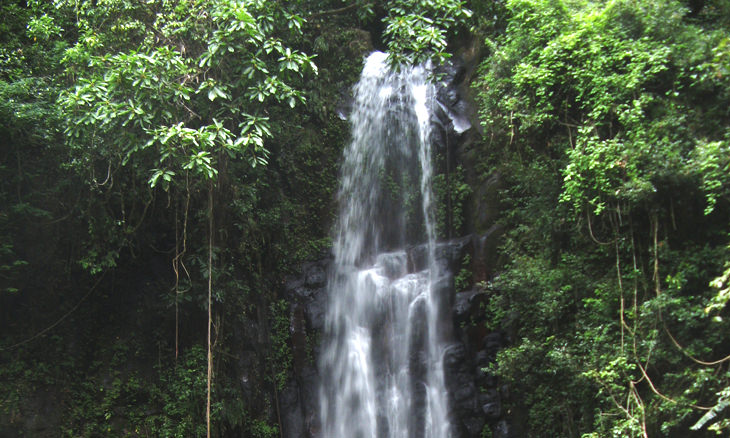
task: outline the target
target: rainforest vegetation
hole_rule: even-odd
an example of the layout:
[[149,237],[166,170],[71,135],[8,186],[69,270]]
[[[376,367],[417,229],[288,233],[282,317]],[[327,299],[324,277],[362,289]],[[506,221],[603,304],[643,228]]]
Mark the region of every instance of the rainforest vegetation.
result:
[[730,3],[726,0],[92,0],[5,0],[0,7],[0,437],[278,437],[282,431],[279,395],[292,369],[289,310],[281,285],[306,261],[328,256],[339,166],[349,127],[341,117],[367,52],[387,49],[394,64],[422,62],[465,64],[463,90],[474,111],[469,140],[454,152],[458,167],[440,166],[435,178],[441,238],[485,232],[478,216],[485,182],[499,180],[498,223],[504,232],[498,252],[499,270],[486,281],[472,281],[468,259],[457,277],[457,288],[480,287],[490,298],[477,325],[505,332],[509,342],[489,369],[508,390],[507,413],[519,437],[710,437],[730,434],[730,189]]

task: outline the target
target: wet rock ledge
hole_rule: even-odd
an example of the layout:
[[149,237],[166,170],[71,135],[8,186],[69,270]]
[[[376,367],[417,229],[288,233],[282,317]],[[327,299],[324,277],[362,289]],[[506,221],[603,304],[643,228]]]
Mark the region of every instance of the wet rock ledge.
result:
[[[497,351],[508,343],[507,335],[500,331],[487,332],[484,324],[483,307],[489,300],[489,293],[478,287],[456,293],[452,275],[443,292],[447,299],[453,332],[448,335],[451,341],[445,351],[444,364],[447,387],[449,394],[454,438],[478,438],[486,426],[494,438],[509,438],[514,436],[505,418],[503,402],[508,395],[508,388],[501,386],[497,378],[484,370],[496,360]],[[319,260],[304,264],[299,275],[288,279],[284,285],[283,296],[290,304],[290,329],[293,364],[286,386],[277,396],[284,438],[325,438],[320,435],[318,404],[320,379],[317,364],[320,352],[327,308],[327,278],[333,259],[328,254]],[[436,250],[438,260],[455,273],[466,268],[471,270],[471,284],[490,279],[494,275],[496,268],[495,250],[501,235],[501,228],[494,226],[482,235],[471,235],[439,243]],[[417,271],[425,267],[426,246],[414,246],[407,249],[410,271]],[[471,260],[470,266],[463,266],[464,259]]]

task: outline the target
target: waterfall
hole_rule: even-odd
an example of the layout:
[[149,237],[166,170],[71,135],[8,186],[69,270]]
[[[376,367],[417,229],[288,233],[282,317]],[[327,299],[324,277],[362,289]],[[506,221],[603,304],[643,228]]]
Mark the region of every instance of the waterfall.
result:
[[431,115],[435,94],[427,66],[404,67],[397,71],[390,70],[385,53],[374,52],[366,61],[360,80],[354,89],[355,103],[351,116],[352,138],[344,153],[339,194],[340,207],[334,243],[334,265],[328,281],[329,303],[325,329],[324,348],[320,363],[322,382],[320,393],[322,436],[326,438],[450,438],[446,390],[443,371],[444,332],[442,310],[439,304],[439,283],[446,278],[446,269],[436,261],[434,217],[432,202]]

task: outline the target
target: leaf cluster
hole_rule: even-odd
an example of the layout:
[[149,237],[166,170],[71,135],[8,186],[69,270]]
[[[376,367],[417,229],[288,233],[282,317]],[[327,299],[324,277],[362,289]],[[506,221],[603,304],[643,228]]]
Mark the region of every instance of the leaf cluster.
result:
[[694,432],[709,437],[708,426],[724,433],[725,413],[722,395],[728,384],[726,369],[723,262],[727,257],[727,197],[728,93],[724,53],[728,33],[712,7],[693,17],[683,3],[671,1],[632,2],[511,0],[504,5],[508,12],[504,33],[488,34],[485,44],[490,53],[482,63],[476,84],[483,128],[501,155],[490,163],[506,176],[503,220],[509,229],[503,250],[511,260],[505,272],[491,284],[496,297],[487,310],[492,324],[505,326],[512,332],[513,346],[500,353],[497,370],[518,395],[514,410],[526,409],[528,436],[685,436],[707,408],[716,414]]

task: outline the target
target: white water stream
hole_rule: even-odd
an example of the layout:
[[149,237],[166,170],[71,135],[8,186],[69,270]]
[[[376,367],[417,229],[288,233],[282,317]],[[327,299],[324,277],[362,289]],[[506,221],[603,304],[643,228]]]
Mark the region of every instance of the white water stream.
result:
[[[324,348],[320,363],[323,383],[320,392],[322,437],[329,438],[450,438],[446,390],[443,372],[443,344],[437,283],[446,274],[435,260],[435,237],[432,199],[431,118],[435,89],[429,81],[429,70],[422,66],[403,68],[396,73],[389,68],[385,54],[376,51],[367,60],[360,80],[355,89],[355,103],[351,117],[353,139],[344,152],[339,195],[340,209],[334,244],[335,263],[328,284],[330,300],[326,322]],[[406,252],[406,245],[422,243],[419,263],[413,260],[414,251]]]

